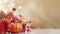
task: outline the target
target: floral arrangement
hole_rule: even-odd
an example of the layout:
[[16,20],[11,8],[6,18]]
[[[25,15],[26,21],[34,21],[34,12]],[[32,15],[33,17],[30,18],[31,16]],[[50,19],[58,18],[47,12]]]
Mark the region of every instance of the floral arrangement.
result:
[[[32,22],[30,21],[26,21],[28,22],[23,23],[23,20],[18,18],[16,15],[15,17],[13,13],[16,11],[16,8],[13,8],[11,13],[10,11],[7,16],[6,14],[6,17],[1,20],[0,23],[0,32],[3,32],[1,33],[6,34],[6,32],[12,32],[12,33],[16,32],[20,32],[31,31],[30,29],[30,25],[28,25]],[[21,17],[23,16],[19,15],[21,19]]]

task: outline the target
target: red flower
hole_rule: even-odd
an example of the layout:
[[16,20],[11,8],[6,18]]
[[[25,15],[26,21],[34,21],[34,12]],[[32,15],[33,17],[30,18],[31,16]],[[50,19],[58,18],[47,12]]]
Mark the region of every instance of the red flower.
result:
[[18,21],[20,23],[23,21],[21,19],[17,19],[19,18],[15,16],[12,16],[12,22]]
[[0,32],[6,32],[8,28],[9,23],[10,25],[9,21],[8,21],[4,19],[2,19],[2,21],[0,23]]

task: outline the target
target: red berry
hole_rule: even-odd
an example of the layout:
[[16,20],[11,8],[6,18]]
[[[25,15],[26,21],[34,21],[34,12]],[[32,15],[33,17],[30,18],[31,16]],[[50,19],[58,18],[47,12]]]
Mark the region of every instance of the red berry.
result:
[[16,11],[16,8],[11,9],[14,11]]
[[31,21],[28,22],[31,23]]
[[27,31],[26,30],[26,24],[21,25],[23,26],[23,32]]
[[28,29],[30,26],[27,26]]
[[30,29],[27,29],[28,32]]
[[20,17],[22,16],[20,15],[19,15]]

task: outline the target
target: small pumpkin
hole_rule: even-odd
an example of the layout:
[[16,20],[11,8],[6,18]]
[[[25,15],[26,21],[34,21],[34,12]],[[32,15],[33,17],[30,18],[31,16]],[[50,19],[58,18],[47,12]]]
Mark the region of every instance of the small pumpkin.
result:
[[22,29],[22,24],[20,23],[11,23],[10,31],[13,32],[21,32],[23,28]]

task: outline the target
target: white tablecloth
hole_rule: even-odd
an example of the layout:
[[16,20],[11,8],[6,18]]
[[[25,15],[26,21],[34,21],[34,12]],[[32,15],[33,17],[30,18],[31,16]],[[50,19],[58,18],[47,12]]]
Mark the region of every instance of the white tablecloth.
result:
[[[21,32],[18,34],[60,34],[60,29],[32,29],[31,32],[23,33],[25,32]],[[14,33],[12,34],[16,34],[18,33]]]

